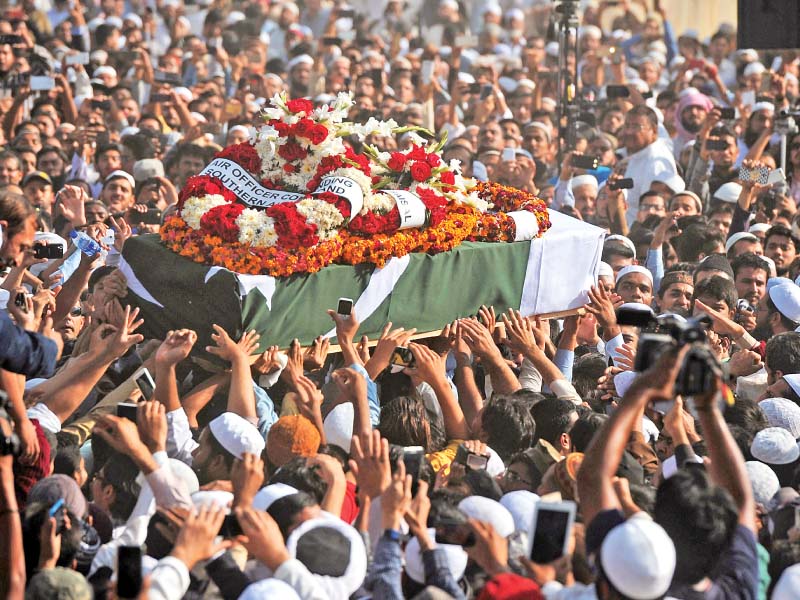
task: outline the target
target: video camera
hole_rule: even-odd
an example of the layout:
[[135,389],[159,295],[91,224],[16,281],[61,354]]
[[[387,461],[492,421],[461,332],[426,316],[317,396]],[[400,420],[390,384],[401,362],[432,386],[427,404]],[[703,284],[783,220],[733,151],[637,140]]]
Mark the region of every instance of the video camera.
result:
[[774,132],[780,135],[791,135],[798,131],[795,119],[796,118],[800,117],[800,113],[796,112],[791,112],[784,109],[779,112],[774,122]]
[[641,333],[637,347],[634,370],[638,372],[644,372],[657,361],[663,352],[669,349],[679,349],[686,345],[690,346],[681,366],[674,387],[675,393],[684,396],[692,396],[704,393],[713,387],[714,379],[722,374],[721,368],[714,354],[707,344],[706,328],[711,324],[711,319],[704,314],[688,319],[683,319],[674,315],[664,315],[657,319],[651,313],[634,309],[622,308],[617,311],[618,324],[639,327],[648,330]]

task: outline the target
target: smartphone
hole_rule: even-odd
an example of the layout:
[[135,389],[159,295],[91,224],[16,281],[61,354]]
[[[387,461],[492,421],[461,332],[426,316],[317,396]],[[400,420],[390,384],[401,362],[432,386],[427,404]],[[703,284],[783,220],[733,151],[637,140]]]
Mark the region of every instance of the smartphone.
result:
[[47,91],[52,90],[55,86],[55,81],[53,77],[45,76],[31,76],[29,83],[30,89],[33,91]]
[[529,556],[532,562],[540,564],[547,564],[551,563],[567,553],[576,511],[576,504],[571,501],[548,503],[541,501],[535,505],[530,536],[530,549]]
[[352,314],[353,306],[353,300],[349,298],[339,298],[336,312],[340,315],[345,316],[349,316]]
[[141,592],[142,582],[142,559],[141,548],[138,546],[121,546],[118,548],[117,583],[117,596],[120,598],[137,598]]
[[484,84],[480,90],[480,100],[486,100],[493,92],[493,86],[490,84]]
[[721,120],[735,120],[736,116],[736,112],[735,108],[729,107],[721,108],[720,111],[721,116]]
[[516,153],[514,148],[504,148],[502,152],[502,162],[510,162],[515,160]]
[[726,150],[728,146],[727,142],[724,140],[716,138],[708,138],[706,141],[706,150],[722,151]]
[[618,180],[615,184],[609,183],[608,188],[613,191],[621,190],[626,189],[632,189],[634,186],[634,181],[631,177]]
[[171,101],[171,97],[169,94],[161,93],[157,93],[155,94],[151,94],[150,99],[150,103],[165,103]]
[[235,514],[232,513],[225,516],[221,527],[219,533],[220,536],[227,539],[234,538],[240,535],[243,535],[243,531]]
[[415,368],[416,366],[415,358],[412,352],[407,348],[398,346],[394,350],[390,358],[390,366],[393,373],[401,372],[404,368]]
[[79,52],[79,53],[67,55],[65,56],[64,63],[69,66],[72,65],[85,65],[89,64],[90,60],[90,56],[88,52]]
[[135,423],[137,422],[137,403],[130,403],[124,402],[117,404],[116,410],[116,416],[118,417],[127,419]]
[[469,85],[467,89],[467,93],[472,94],[480,94],[481,92],[481,86],[478,82],[470,84]]
[[595,170],[599,165],[599,158],[595,157],[578,155],[573,155],[571,159],[571,165],[576,168],[590,170]]
[[24,43],[22,36],[15,34],[4,34],[0,36],[0,45],[10,45],[12,46]]
[[26,292],[18,292],[15,296],[14,303],[16,307],[26,310]]
[[111,109],[111,104],[110,100],[99,100],[93,99],[90,106],[94,109],[103,111],[107,111]]
[[154,81],[157,83],[167,83],[176,85],[180,84],[180,77],[178,74],[165,71],[160,69],[156,69],[154,73]]
[[338,18],[353,18],[355,15],[355,11],[352,9],[340,9],[337,14]]
[[741,100],[743,105],[752,107],[756,101],[756,95],[755,91],[751,90],[747,90],[741,93]]
[[426,60],[422,62],[420,73],[421,79],[424,84],[430,84],[432,80],[434,65],[433,61],[429,60]]
[[739,172],[738,179],[742,181],[752,181],[762,185],[767,185],[770,173],[770,169],[765,166],[760,166],[752,169],[744,167],[741,167]]
[[137,59],[139,55],[137,52],[128,50],[129,51],[118,51],[113,53],[113,57],[119,62],[128,63],[132,62]]
[[63,533],[65,529],[64,524],[64,518],[65,502],[64,498],[60,498],[51,506],[48,512],[49,518],[55,518],[56,522],[56,534],[60,534]]
[[461,48],[469,48],[477,46],[478,42],[477,37],[473,35],[464,34],[460,34],[455,36],[454,43],[456,47]]
[[460,444],[453,462],[464,465],[467,470],[485,470],[488,464],[489,457],[485,455],[480,455],[471,451],[463,444]]
[[146,367],[141,367],[134,375],[134,380],[137,386],[140,390],[144,399],[147,400],[151,400],[155,389],[155,383],[149,371]]
[[607,85],[606,88],[606,97],[609,99],[626,98],[630,96],[630,91],[627,86],[619,85]]
[[64,254],[64,250],[62,244],[37,244],[33,246],[35,259],[57,259],[62,258]]
[[342,40],[338,37],[327,36],[322,38],[322,41],[323,45],[330,45],[339,46],[342,44]]
[[423,447],[418,446],[403,447],[403,460],[407,475],[412,475],[412,494],[416,495],[416,490],[420,473],[424,459],[425,452]]
[[148,224],[157,225],[161,223],[162,215],[162,211],[158,209],[149,209],[144,213],[139,214],[138,222],[142,224]]

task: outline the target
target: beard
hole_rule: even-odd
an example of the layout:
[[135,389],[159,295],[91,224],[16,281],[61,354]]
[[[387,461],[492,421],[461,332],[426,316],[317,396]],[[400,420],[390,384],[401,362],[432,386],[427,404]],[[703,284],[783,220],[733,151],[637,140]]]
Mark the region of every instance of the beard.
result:
[[760,341],[765,341],[769,340],[772,335],[771,328],[768,323],[761,325],[757,325],[751,333],[753,337]]
[[698,122],[687,122],[681,118],[681,123],[684,129],[688,132],[694,134],[698,133],[702,127],[702,123]]

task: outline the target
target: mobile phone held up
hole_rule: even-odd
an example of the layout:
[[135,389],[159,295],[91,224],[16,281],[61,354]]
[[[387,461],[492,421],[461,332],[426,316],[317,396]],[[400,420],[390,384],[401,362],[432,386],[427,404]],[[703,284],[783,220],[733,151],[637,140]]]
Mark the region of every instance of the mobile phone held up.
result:
[[134,375],[134,381],[141,392],[144,400],[151,400],[155,390],[155,382],[149,371],[146,367],[141,367]]
[[398,346],[394,350],[390,358],[390,364],[391,372],[394,373],[402,372],[406,368],[416,368],[416,363],[413,354],[408,348]]
[[598,168],[600,160],[596,157],[579,155],[573,155],[571,159],[571,166],[579,169],[594,170]]
[[36,244],[33,246],[34,256],[37,259],[58,259],[63,257],[64,253],[63,245],[59,244]]
[[489,456],[475,453],[470,450],[463,444],[460,444],[453,462],[463,465],[468,470],[485,470],[488,464]]
[[118,550],[117,589],[117,597],[128,599],[138,597],[141,591],[142,583],[142,552],[140,546],[120,546]]
[[770,173],[770,169],[765,166],[759,166],[754,168],[741,167],[738,176],[739,180],[746,182],[754,182],[760,185],[767,185]]
[[570,500],[563,502],[540,502],[535,505],[533,514],[529,541],[530,547],[529,556],[532,562],[539,564],[550,564],[567,553],[576,513],[576,504]]
[[353,300],[349,298],[339,298],[337,305],[337,314],[347,317],[351,316],[353,308]]

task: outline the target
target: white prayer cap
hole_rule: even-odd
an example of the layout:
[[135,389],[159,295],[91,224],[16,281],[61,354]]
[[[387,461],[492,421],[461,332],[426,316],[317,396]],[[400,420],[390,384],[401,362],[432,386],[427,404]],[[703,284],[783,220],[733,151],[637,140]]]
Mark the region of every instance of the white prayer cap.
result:
[[790,374],[786,375],[783,375],[783,378],[795,394],[800,395],[800,374]]
[[215,439],[224,449],[240,460],[245,452],[260,457],[265,447],[265,442],[256,426],[237,414],[230,412],[225,412],[210,422],[208,426]]
[[489,456],[486,467],[486,470],[489,475],[493,477],[497,477],[505,471],[505,466],[502,459],[500,457],[491,447],[487,446],[486,450]]
[[327,443],[338,446],[349,454],[351,445],[351,441],[353,434],[354,412],[353,404],[349,402],[344,402],[333,408],[324,419],[323,427]]
[[[405,550],[405,572],[412,580],[420,584],[424,584],[426,580],[425,571],[419,540],[415,535],[408,543]],[[460,545],[446,544],[436,544],[436,546],[443,554],[445,564],[450,572],[454,581],[459,581],[464,574],[468,561],[468,556],[464,550]],[[435,537],[435,529],[431,528],[428,530],[431,538]]]
[[525,17],[524,13],[521,9],[517,8],[512,8],[506,12],[505,18],[510,21],[516,20],[520,21],[524,21]]
[[110,25],[118,29],[123,29],[123,21],[120,17],[112,15],[113,16],[105,17],[104,24]]
[[129,173],[120,169],[118,169],[113,171],[107,176],[103,182],[104,185],[113,179],[117,179],[121,178],[126,180],[130,183],[131,187],[135,189],[136,183],[134,177]]
[[267,511],[273,503],[281,498],[298,493],[297,489],[289,485],[282,483],[274,483],[261,488],[256,494],[253,499],[252,506],[258,510]]
[[676,197],[683,196],[688,197],[692,199],[699,213],[703,213],[703,206],[701,200],[697,194],[687,189],[685,189],[678,193],[674,194],[670,201]]
[[795,439],[800,438],[800,406],[789,400],[784,398],[769,398],[760,402],[758,406],[764,413],[770,426],[777,427],[782,427],[791,433]]
[[115,69],[110,66],[105,65],[99,67],[95,69],[92,75],[93,78],[97,78],[101,77],[105,75],[116,77],[117,73]]
[[685,181],[678,174],[674,174],[670,176],[663,175],[655,177],[654,182],[659,182],[665,185],[675,194],[683,192],[686,188]]
[[[766,283],[765,287],[767,292],[769,292],[775,286],[784,284],[788,283],[792,283],[792,280],[786,277],[769,277]],[[764,256],[760,256],[760,258],[764,259]]]
[[105,64],[108,59],[108,53],[104,50],[99,49],[94,51],[90,54],[90,61],[100,64]]
[[604,244],[613,241],[617,241],[621,243],[632,251],[634,255],[634,258],[636,258],[636,248],[633,242],[628,237],[617,234],[613,234],[605,238]]
[[776,270],[776,266],[773,260],[765,255],[758,256],[765,262],[767,263],[769,267],[770,277],[775,277],[777,272]]
[[757,51],[753,49],[740,49],[735,52],[735,58],[744,60],[753,61],[757,61],[759,58]]
[[484,15],[489,14],[496,16],[502,16],[502,9],[499,4],[495,3],[496,2],[491,2],[486,5],[483,12]]
[[646,516],[635,515],[614,528],[608,533],[603,541],[600,552],[600,560],[604,572],[613,586],[627,597],[639,600],[662,597],[666,592],[672,580],[676,563],[676,553],[674,544],[662,527]]
[[570,186],[573,191],[578,187],[585,185],[591,185],[596,191],[599,185],[597,179],[593,175],[589,174],[582,174],[572,178]]
[[602,32],[600,28],[594,25],[586,25],[579,28],[579,38],[588,37],[592,39],[602,39]]
[[[295,14],[295,15],[299,15],[300,13],[299,7],[293,2],[286,2],[281,5],[281,10],[287,10]],[[344,8],[343,6],[339,8]]]
[[226,26],[231,26],[239,22],[246,20],[246,16],[243,12],[239,11],[231,11],[226,18]]
[[768,292],[770,298],[777,309],[784,317],[795,323],[800,322],[800,287],[791,282],[789,283],[777,285],[771,288]]
[[499,501],[512,515],[514,522],[516,531],[528,532],[530,527],[531,516],[533,512],[533,508],[540,499],[538,495],[527,490],[518,490],[504,494]]
[[549,96],[546,96],[541,99],[542,108],[549,111],[555,111],[557,105],[557,101],[553,98]]
[[652,273],[646,268],[642,266],[638,265],[630,265],[625,267],[618,272],[616,280],[618,284],[623,278],[627,276],[635,273],[639,273],[647,277],[652,285],[653,281]]
[[737,232],[728,238],[725,245],[725,249],[726,253],[730,251],[733,246],[740,241],[747,240],[755,242],[759,241],[757,237],[751,233],[747,232]]
[[498,83],[503,91],[510,94],[514,92],[518,86],[518,82],[514,79],[506,76],[503,76],[498,79]]
[[764,73],[766,70],[765,66],[759,62],[750,62],[745,68],[743,74],[746,78],[752,75],[756,75]]
[[526,78],[522,78],[517,81],[518,85],[518,89],[523,88],[530,90],[531,92],[535,91],[536,87],[536,83],[530,79]]
[[199,490],[191,495],[192,501],[195,507],[215,505],[226,510],[226,514],[229,513],[234,497],[233,493],[221,490]]
[[737,203],[742,187],[738,182],[728,182],[719,187],[713,196],[713,198],[728,203]]
[[265,598],[280,598],[283,600],[300,600],[300,597],[293,587],[283,581],[273,577],[259,580],[247,586],[239,597],[239,600],[261,600]]
[[770,502],[780,488],[780,483],[776,474],[768,465],[758,461],[746,461],[745,466],[756,503],[765,507],[769,506]]
[[549,56],[554,57],[558,57],[559,53],[559,46],[558,42],[553,41],[546,44],[545,49],[545,53]]
[[123,16],[123,21],[132,23],[137,29],[141,29],[143,26],[143,22],[140,16],[134,13],[128,13]]
[[771,225],[767,223],[755,223],[749,227],[748,232],[753,233],[764,233],[770,229]]
[[800,564],[795,564],[785,569],[779,578],[771,596],[772,600],[796,600],[800,595]]
[[756,102],[753,106],[752,110],[752,114],[760,111],[764,111],[772,113],[776,112],[775,111],[775,106],[773,103],[766,101],[762,101],[760,102]]
[[[457,77],[458,81],[462,83],[472,84],[476,82],[474,76],[469,73],[463,71],[459,71]],[[410,62],[409,65],[410,67]]]
[[302,54],[295,57],[288,62],[287,67],[287,71],[291,71],[295,67],[301,64],[305,64],[310,66],[314,64],[314,59],[310,55],[306,54]]
[[468,496],[459,502],[458,509],[462,512],[469,518],[490,523],[500,536],[505,538],[511,535],[515,530],[515,525],[514,520],[510,512],[498,502],[489,498],[478,496]]
[[613,278],[614,276],[613,268],[606,262],[600,261],[598,273],[598,277],[609,277]]
[[532,128],[537,129],[541,131],[545,134],[548,144],[551,140],[551,135],[552,131],[551,127],[544,123],[540,121],[533,121],[525,125],[524,129]]
[[780,427],[768,427],[758,432],[754,438],[750,448],[752,456],[756,459],[769,465],[780,465],[794,463],[800,456],[800,450],[795,439],[787,430]]

